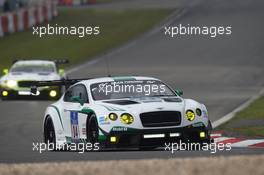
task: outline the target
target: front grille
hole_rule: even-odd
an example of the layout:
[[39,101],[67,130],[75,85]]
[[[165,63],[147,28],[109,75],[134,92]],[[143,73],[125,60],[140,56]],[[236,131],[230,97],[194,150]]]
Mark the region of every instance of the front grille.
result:
[[155,111],[157,112],[152,112],[142,113],[140,114],[140,118],[143,126],[146,127],[160,127],[171,126],[175,126],[180,125],[181,121],[181,112],[177,111]]
[[18,81],[18,87],[21,87],[28,88],[32,86],[30,85],[36,81],[32,81],[22,80],[23,81]]

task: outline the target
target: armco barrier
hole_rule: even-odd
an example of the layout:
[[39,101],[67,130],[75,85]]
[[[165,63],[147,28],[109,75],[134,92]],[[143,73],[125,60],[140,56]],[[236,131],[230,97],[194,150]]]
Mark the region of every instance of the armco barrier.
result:
[[16,32],[25,30],[35,25],[38,25],[44,22],[48,22],[48,21],[52,20],[52,18],[58,15],[58,13],[56,3],[50,2],[46,2],[46,3],[32,7],[21,9],[17,11],[13,12],[3,13],[5,14],[0,15],[0,37]]
[[24,30],[23,13],[24,14],[25,9],[21,9],[23,10],[19,10],[16,14],[17,14],[18,22],[18,31],[20,31]]
[[14,22],[15,22],[13,17],[13,13],[9,13],[7,14],[8,26],[8,32],[10,33],[14,33],[15,31],[15,27]]
[[0,17],[0,21],[2,26],[2,30],[4,35],[8,33],[8,19],[7,15],[3,15]]
[[60,5],[69,6],[80,5],[91,4],[95,4],[96,2],[96,0],[59,0],[58,3]]

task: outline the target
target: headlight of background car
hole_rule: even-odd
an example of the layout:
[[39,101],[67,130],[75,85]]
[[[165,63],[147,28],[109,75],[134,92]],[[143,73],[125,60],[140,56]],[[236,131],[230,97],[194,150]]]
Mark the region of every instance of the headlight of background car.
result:
[[192,121],[195,119],[195,113],[191,110],[187,110],[186,112],[186,116],[187,120]]
[[121,115],[121,119],[120,117],[122,123],[126,124],[130,124],[134,122],[134,120],[133,116],[127,113],[125,113]]
[[7,80],[6,83],[6,85],[10,88],[16,87],[17,86],[17,82],[14,80]]

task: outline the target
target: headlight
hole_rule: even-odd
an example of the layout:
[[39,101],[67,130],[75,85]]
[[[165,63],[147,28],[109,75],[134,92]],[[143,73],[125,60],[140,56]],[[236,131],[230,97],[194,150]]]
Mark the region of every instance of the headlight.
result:
[[109,119],[113,121],[117,120],[118,117],[117,114],[113,113],[110,113],[108,117],[109,117]]
[[8,80],[6,83],[9,88],[13,88],[13,87],[17,86],[17,82],[13,80]]
[[126,124],[130,124],[134,122],[134,120],[133,116],[127,113],[125,113],[121,115],[121,119],[120,117],[122,123]]
[[187,110],[186,112],[186,116],[187,120],[192,121],[195,119],[195,113],[191,110]]
[[52,97],[56,97],[57,96],[57,92],[55,90],[51,90],[49,94],[51,98]]
[[196,111],[196,113],[199,117],[200,115],[201,117],[202,113],[201,109],[197,108]]
[[8,94],[8,91],[2,91],[2,96],[4,97],[8,96],[9,92]]

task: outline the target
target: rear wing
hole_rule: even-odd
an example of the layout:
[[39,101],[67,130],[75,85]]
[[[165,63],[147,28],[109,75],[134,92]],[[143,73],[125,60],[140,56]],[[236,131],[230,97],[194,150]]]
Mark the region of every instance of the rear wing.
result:
[[92,78],[86,78],[84,79],[64,79],[60,80],[44,81],[24,81],[18,82],[18,85],[21,87],[37,87],[54,86],[67,86],[75,84],[81,81],[88,80]]
[[58,71],[61,76],[64,75],[64,69],[59,69],[59,66],[63,64],[69,64],[70,63],[68,59],[57,59],[55,60],[51,60],[49,61],[53,61],[55,64]]
[[31,92],[32,94],[36,94],[37,93],[37,89],[38,87],[53,86],[63,86],[68,87],[81,81],[88,80],[92,78],[86,78],[84,79],[64,79],[60,80],[46,81],[24,81],[18,82],[18,85],[21,87],[29,87],[31,88]]
[[69,60],[67,59],[59,59],[57,60],[52,60],[57,64],[68,64],[69,62]]
[[69,64],[71,62],[67,59],[57,59],[53,60],[49,60],[52,61],[57,65],[65,64]]

